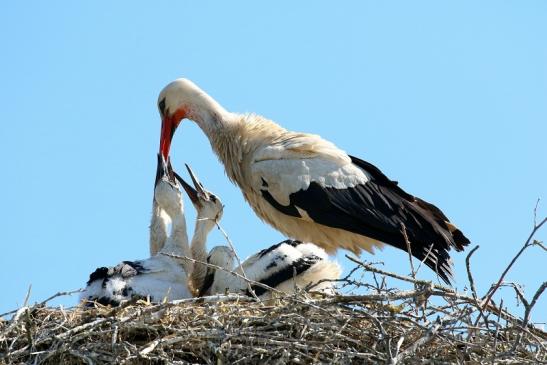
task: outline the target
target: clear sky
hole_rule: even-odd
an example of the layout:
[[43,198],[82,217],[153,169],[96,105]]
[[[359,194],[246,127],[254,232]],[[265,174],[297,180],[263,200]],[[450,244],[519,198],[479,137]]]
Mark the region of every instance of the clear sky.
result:
[[[483,294],[522,245],[531,230],[536,199],[547,196],[547,1],[398,1],[313,2],[265,2],[115,1],[72,2],[66,1],[11,1],[0,4],[0,154],[2,169],[0,211],[0,313],[20,306],[31,283],[33,301],[41,300],[58,291],[80,288],[97,266],[112,265],[123,260],[148,257],[148,229],[160,123],[155,101],[161,88],[175,77],[189,77],[231,111],[260,113],[290,129],[320,134],[350,153],[374,163],[409,192],[439,205],[480,249],[472,259],[479,292]],[[183,122],[175,137],[172,151],[175,168],[184,173],[183,163],[189,162],[207,187],[221,197],[226,206],[222,224],[243,257],[282,239],[281,235],[258,220],[244,201],[238,189],[228,181],[201,131],[193,123]],[[522,258],[506,279],[524,284],[528,298],[547,277],[547,254],[533,247]],[[373,257],[364,253],[363,259],[384,261],[386,269],[405,274],[410,271],[405,253],[388,248]],[[458,290],[466,287],[465,254],[454,254]],[[532,318],[547,322],[547,296],[543,297]],[[514,295],[506,290],[506,302],[516,314],[523,314],[523,307],[515,307]],[[214,231],[209,246],[224,243],[223,237]],[[189,227],[193,227],[193,207],[187,203]],[[76,298],[66,298],[55,303],[74,305]],[[547,200],[539,208],[540,217],[547,213]],[[434,277],[423,268],[421,278]]]

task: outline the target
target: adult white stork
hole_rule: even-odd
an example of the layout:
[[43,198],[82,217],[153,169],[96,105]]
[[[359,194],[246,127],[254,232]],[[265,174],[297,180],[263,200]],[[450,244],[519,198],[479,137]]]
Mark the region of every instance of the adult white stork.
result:
[[316,135],[289,131],[259,115],[230,113],[192,82],[186,79],[177,79],[166,86],[159,95],[158,105],[162,120],[160,152],[168,159],[172,137],[181,120],[187,118],[196,122],[209,139],[213,150],[224,165],[228,177],[240,187],[246,200],[259,217],[287,236],[303,241],[314,242],[331,253],[338,248],[345,248],[357,254],[362,250],[373,252],[373,247],[381,247],[385,243],[406,251],[409,245],[413,256],[423,261],[448,283],[453,276],[449,252],[451,248],[461,252],[470,240],[435,206],[407,193],[372,164],[347,154],[333,144]]
[[[325,251],[316,245],[293,240],[287,240],[263,250],[245,260],[240,267],[235,267],[234,253],[228,246],[218,246],[213,248],[207,256],[206,241],[207,236],[216,223],[222,218],[223,206],[219,197],[205,189],[188,165],[187,167],[194,186],[190,186],[181,178],[177,176],[197,211],[196,228],[191,246],[192,255],[194,259],[221,267],[224,271],[195,262],[191,280],[192,285],[197,291],[198,296],[221,294],[227,292],[233,292],[251,295],[247,282],[240,276],[245,276],[250,280],[261,283],[285,293],[294,292],[296,288],[303,288],[315,283],[314,290],[332,293],[334,289],[332,280],[340,278],[341,268],[337,263],[329,260]],[[264,299],[270,299],[275,294],[261,286],[251,285],[254,293]],[[241,275],[236,276],[229,272],[233,271]]]
[[[165,255],[164,253],[190,257],[182,197],[174,172],[161,156],[158,156],[158,171],[154,195],[154,199],[158,208],[166,213],[171,220],[171,235],[162,242],[158,254],[147,259],[134,261],[124,261],[113,267],[102,267],[97,269],[91,274],[86,287],[81,295],[81,300],[90,302],[96,301],[104,305],[118,306],[121,301],[137,297],[150,298],[151,301],[172,300],[192,297],[191,291],[188,285],[188,279],[193,267],[191,262]],[[157,217],[157,225],[164,224],[161,217]]]

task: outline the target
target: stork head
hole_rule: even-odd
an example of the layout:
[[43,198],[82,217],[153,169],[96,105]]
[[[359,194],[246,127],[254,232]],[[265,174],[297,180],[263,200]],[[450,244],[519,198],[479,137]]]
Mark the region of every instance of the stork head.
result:
[[231,248],[227,246],[217,246],[210,250],[207,260],[208,263],[230,270],[233,269],[235,258],[235,254]]
[[186,166],[192,181],[193,187],[178,175],[175,172],[175,175],[186,192],[195,208],[197,211],[197,215],[198,219],[207,219],[215,223],[219,221],[222,217],[224,207],[220,199],[214,194],[206,190],[188,165]]
[[[216,246],[210,251],[206,261],[210,264],[214,265],[226,270],[230,270],[230,271],[234,268],[235,254],[229,247],[225,246]],[[208,267],[206,276],[204,281],[199,291],[198,296],[211,295],[210,291],[215,281],[215,274],[217,269],[213,267]]]
[[169,160],[166,161],[161,154],[158,154],[158,159],[154,194],[154,198],[158,205],[172,218],[181,214],[183,209],[182,196],[179,185],[176,179],[176,174],[173,170]]
[[175,132],[182,120],[186,118],[195,121],[203,129],[210,120],[213,115],[224,112],[221,106],[190,80],[181,78],[168,84],[160,93],[158,100],[158,107],[162,121],[160,141],[160,152],[167,161],[168,158],[172,139]]

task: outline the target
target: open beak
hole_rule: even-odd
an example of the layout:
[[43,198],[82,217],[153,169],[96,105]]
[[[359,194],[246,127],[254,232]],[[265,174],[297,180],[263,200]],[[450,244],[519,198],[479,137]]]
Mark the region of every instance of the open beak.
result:
[[161,153],[158,153],[157,158],[157,167],[155,181],[155,186],[166,176],[168,181],[174,184],[176,183],[175,176],[176,174],[172,168],[171,163],[169,158],[167,162]]
[[194,187],[190,185],[183,179],[179,175],[174,172],[175,176],[182,186],[188,195],[193,204],[197,206],[201,206],[200,195],[206,198],[208,197],[209,193],[204,189],[203,185],[199,181],[189,166],[186,163],[186,167],[189,173],[193,183]]

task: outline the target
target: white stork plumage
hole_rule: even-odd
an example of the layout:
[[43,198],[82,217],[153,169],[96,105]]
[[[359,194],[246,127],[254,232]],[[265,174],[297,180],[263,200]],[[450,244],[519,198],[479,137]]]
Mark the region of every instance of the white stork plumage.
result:
[[149,246],[150,252],[150,256],[155,256],[161,249],[164,245],[167,238],[167,223],[169,220],[164,211],[159,206],[154,197],[152,205],[152,214],[149,229],[150,233]]
[[[216,223],[222,218],[223,206],[219,197],[206,190],[190,168],[186,166],[191,177],[194,187],[185,182],[182,178],[178,178],[197,211],[197,219],[196,228],[191,246],[193,258],[201,262],[207,262],[225,269],[219,270],[196,262],[191,278],[192,285],[196,290],[198,296],[221,294],[228,292],[232,292],[251,295],[246,281],[240,276],[244,276],[253,281],[261,283],[285,293],[294,292],[296,288],[302,289],[311,284],[317,283],[312,290],[333,293],[333,282],[327,280],[335,280],[340,277],[341,269],[337,263],[329,260],[325,251],[316,245],[293,240],[287,240],[263,250],[245,260],[240,267],[235,267],[235,256],[232,250],[226,246],[218,246],[213,248],[207,256],[206,241],[207,236]],[[273,293],[260,286],[253,285],[252,288],[256,295],[264,299],[272,298]],[[233,271],[241,275],[236,276],[229,272]],[[200,222],[208,222],[207,225]]]
[[189,166],[185,165],[188,171],[192,180],[194,187],[189,184],[182,178],[179,175],[175,174],[178,180],[186,192],[197,212],[194,232],[190,247],[192,258],[198,261],[194,263],[193,271],[190,277],[190,284],[194,291],[194,294],[198,295],[207,274],[207,266],[201,263],[206,261],[207,256],[206,245],[208,235],[222,217],[224,207],[221,200],[214,194],[206,190],[197,178]]
[[[321,248],[311,243],[305,243],[296,240],[288,239],[263,250],[249,257],[239,266],[235,267],[235,255],[229,246],[217,246],[212,249],[206,259],[208,263],[222,268],[222,270],[209,267],[198,295],[203,296],[221,294],[228,292],[244,294],[250,296],[249,288],[243,276],[254,282],[260,283],[284,293],[291,293],[311,286],[313,290],[331,294],[335,292],[334,281],[340,278],[341,268],[337,262],[329,260],[327,253]],[[270,291],[262,286],[254,284],[250,286],[255,294],[262,299],[270,299],[276,297],[276,293]],[[237,272],[239,276],[234,275],[229,271]]]
[[162,120],[160,152],[168,159],[173,134],[182,119],[187,118],[196,122],[209,139],[213,150],[224,165],[229,179],[240,187],[246,200],[260,218],[284,234],[301,241],[314,242],[330,253],[341,247],[357,254],[362,250],[371,252],[385,243],[406,251],[409,242],[412,255],[434,270],[444,281],[449,282],[453,275],[449,252],[452,248],[460,252],[469,242],[462,232],[434,205],[407,193],[372,164],[348,154],[317,135],[289,131],[259,115],[230,113],[188,79],[177,79],[166,86],[159,95],[158,105]]
[[[96,301],[101,304],[117,306],[122,301],[137,297],[149,298],[153,302],[188,298],[192,297],[188,282],[193,266],[190,261],[163,255],[168,254],[190,257],[182,197],[174,172],[169,163],[168,165],[159,154],[158,159],[158,171],[154,193],[155,212],[164,211],[172,222],[170,237],[166,234],[162,242],[157,241],[160,246],[157,254],[145,260],[129,261],[124,261],[113,267],[102,267],[97,269],[91,274],[86,287],[81,295],[81,300],[89,302]],[[163,217],[157,216],[155,222],[158,229],[167,232],[167,228],[158,228],[162,225],[167,225]],[[151,235],[156,234],[151,230]]]
[[[159,252],[166,242],[168,234],[168,224],[170,219],[157,202],[154,193],[152,204],[152,214],[149,229],[149,244],[150,256],[155,256]],[[157,168],[154,186],[155,190],[157,183],[161,180],[163,172],[162,169]],[[163,163],[161,154],[158,154],[158,167]]]

